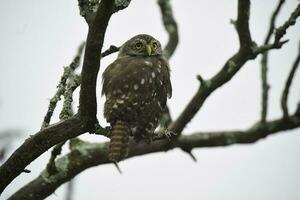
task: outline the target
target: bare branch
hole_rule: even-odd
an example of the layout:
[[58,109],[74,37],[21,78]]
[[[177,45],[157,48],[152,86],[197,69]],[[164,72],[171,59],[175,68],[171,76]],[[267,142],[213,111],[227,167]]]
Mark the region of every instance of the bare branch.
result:
[[[238,4],[238,18],[235,24],[238,33],[240,44],[240,50],[230,58],[227,61],[223,67],[215,76],[208,80],[200,79],[202,83],[198,90],[194,96],[177,119],[170,125],[169,129],[174,132],[178,134],[182,132],[187,123],[191,120],[202,106],[205,101],[209,95],[215,91],[215,90],[231,80],[231,79],[241,68],[245,63],[249,60],[255,59],[257,55],[265,52],[272,49],[279,49],[282,45],[286,43],[287,41],[277,41],[272,44],[261,45],[257,47],[252,41],[248,25],[250,4],[249,0],[246,1],[240,0]],[[292,21],[297,15],[294,13],[298,13],[298,6],[291,16],[287,21]],[[285,30],[289,27],[284,26]],[[276,37],[280,40],[282,36],[280,37]]]
[[169,39],[167,44],[164,49],[164,54],[167,59],[169,59],[173,54],[176,49],[179,40],[177,24],[174,18],[172,8],[170,2],[170,0],[159,0],[157,1],[161,11],[163,23],[165,28],[168,33]]
[[59,116],[60,120],[64,120],[69,118],[70,117],[74,115],[72,107],[73,99],[73,93],[80,84],[81,82],[81,76],[79,75],[74,75],[71,79],[70,78],[66,87],[66,89],[64,93],[64,100],[63,107]]
[[2,192],[9,183],[25,169],[25,167],[38,157],[43,153],[56,144],[57,144],[70,138],[75,137],[87,131],[78,117],[77,115],[69,119],[59,122],[41,130],[27,139],[25,141],[8,159],[0,168],[0,180],[1,178],[0,187],[0,192]]
[[101,57],[99,53],[102,48],[105,34],[109,19],[113,13],[113,8],[114,2],[109,0],[101,0],[96,16],[93,22],[90,26],[87,38],[86,47],[81,75],[81,87],[79,103],[79,110],[78,112],[80,117],[84,123],[90,130],[94,129],[94,126],[97,122],[96,113],[97,113],[96,90],[96,83],[99,70],[100,66],[100,61]]
[[47,112],[44,118],[44,120],[42,124],[42,128],[44,128],[48,126],[50,122],[51,118],[56,107],[57,103],[61,98],[65,91],[66,83],[68,79],[70,76],[79,65],[80,64],[80,60],[85,43],[82,43],[79,47],[77,51],[76,55],[70,65],[64,68],[64,71],[60,81],[57,87],[57,90],[53,97],[51,98]]
[[253,44],[249,28],[250,7],[250,0],[239,0],[238,3],[238,12],[237,21],[235,22],[235,26],[238,33],[240,44],[240,48],[246,50],[251,49],[251,48]]
[[283,91],[281,99],[281,105],[283,113],[284,118],[288,117],[289,113],[287,103],[290,87],[296,71],[299,65],[300,61],[300,43],[299,41],[298,54],[294,62],[291,70],[287,79],[284,90]]
[[[101,2],[101,0],[78,0],[78,4],[80,12],[80,15],[85,18],[85,19],[89,26],[93,22],[96,16],[99,5]],[[112,10],[114,12],[124,9],[130,4],[131,0],[114,0],[114,6]]]
[[111,54],[119,51],[120,47],[117,47],[113,45],[112,45],[109,47],[110,48],[101,53],[101,58],[105,57]]
[[[264,122],[266,121],[268,106],[268,92],[270,87],[268,83],[267,77],[268,67],[268,52],[266,51],[267,52],[263,53],[261,61],[261,70],[262,90],[262,100],[261,117],[261,121]],[[284,4],[285,0],[279,0],[278,4],[273,13],[271,17],[268,33],[267,34],[264,43],[265,46],[269,44],[270,39],[274,31],[275,27],[275,21],[281,9],[283,4]]]
[[[259,123],[249,129],[242,131],[228,131],[197,133],[189,135],[180,135],[177,139],[170,143],[168,140],[161,140],[153,142],[152,144],[138,143],[131,142],[129,152],[128,158],[145,154],[166,151],[176,148],[187,149],[191,150],[195,148],[207,147],[226,146],[234,144],[244,144],[253,143],[269,135],[295,128],[300,126],[300,116],[290,116],[289,120],[279,119],[263,123]],[[16,200],[33,198],[37,200],[42,199],[53,193],[58,187],[72,178],[84,170],[93,166],[111,163],[107,157],[108,147],[108,143],[94,143],[72,140],[73,142],[71,152],[57,160],[56,165],[58,166],[59,172],[49,178],[47,171],[43,171],[39,177],[29,183],[9,198]]]
[[299,3],[295,10],[292,12],[289,18],[283,25],[276,29],[275,34],[275,36],[274,43],[278,43],[281,39],[286,33],[287,29],[291,26],[293,26],[296,22],[296,21],[300,14],[300,3]]
[[265,39],[264,42],[264,44],[268,44],[273,33],[275,28],[275,22],[282,7],[285,2],[285,0],[279,0],[278,4],[272,14],[270,21],[269,29]]
[[[65,120],[69,118],[74,115],[72,107],[73,99],[73,93],[74,91],[80,84],[81,77],[78,75],[74,75],[74,73],[72,78],[69,78],[64,94],[64,101],[62,110],[60,114],[60,120]],[[64,141],[54,146],[53,151],[52,149],[51,156],[47,165],[47,168],[49,175],[52,175],[57,172],[57,170],[55,164],[55,160],[57,156],[61,154],[62,149],[63,145],[68,141]]]

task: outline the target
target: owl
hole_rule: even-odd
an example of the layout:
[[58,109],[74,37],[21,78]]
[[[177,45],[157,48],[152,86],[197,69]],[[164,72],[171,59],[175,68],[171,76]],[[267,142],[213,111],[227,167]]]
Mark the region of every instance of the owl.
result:
[[105,95],[106,99],[104,106],[104,116],[111,127],[111,139],[108,158],[112,161],[117,162],[126,157],[128,153],[128,148],[129,136],[133,136],[136,141],[144,140],[151,141],[154,131],[158,125],[158,121],[160,118],[166,105],[167,98],[171,98],[172,90],[170,79],[170,72],[167,60],[164,58],[160,42],[151,36],[144,34],[140,34],[130,39],[121,46],[117,59],[107,67],[103,74],[103,82],[102,95]]

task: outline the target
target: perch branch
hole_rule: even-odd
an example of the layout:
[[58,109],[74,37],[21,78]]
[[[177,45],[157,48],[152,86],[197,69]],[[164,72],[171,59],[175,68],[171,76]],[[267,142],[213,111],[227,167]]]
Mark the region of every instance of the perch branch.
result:
[[289,93],[291,84],[293,80],[295,73],[299,65],[300,61],[300,43],[299,41],[298,54],[292,66],[292,68],[286,81],[284,89],[282,94],[281,101],[281,105],[283,113],[284,118],[288,117],[289,113],[287,104],[288,98]]
[[[128,158],[141,155],[158,152],[164,152],[174,148],[187,149],[191,150],[195,148],[225,146],[236,144],[251,144],[270,135],[295,128],[300,126],[300,116],[293,115],[288,118],[290,120],[279,119],[262,123],[258,123],[252,127],[246,130],[236,131],[204,132],[191,134],[192,135],[181,135],[175,140],[170,143],[168,140],[159,140],[152,143],[153,144],[137,143],[131,142],[129,152]],[[107,159],[108,143],[94,143],[84,142],[80,140],[74,139],[70,145],[72,150],[70,153],[60,158],[56,162],[57,167],[58,165],[59,172],[49,178],[46,169],[35,179],[22,188],[9,198],[16,200],[20,199],[24,200],[32,198],[37,200],[45,198],[54,192],[59,186],[68,181],[81,172],[88,168],[98,165],[112,163]]]

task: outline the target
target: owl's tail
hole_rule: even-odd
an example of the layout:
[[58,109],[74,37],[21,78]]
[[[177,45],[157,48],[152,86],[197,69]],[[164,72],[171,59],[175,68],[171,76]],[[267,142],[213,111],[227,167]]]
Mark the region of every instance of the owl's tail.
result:
[[111,139],[109,147],[109,152],[108,156],[110,161],[115,162],[117,162],[121,160],[127,156],[128,154],[129,139],[130,131],[131,131],[128,124],[126,122],[118,120],[113,126],[111,132]]

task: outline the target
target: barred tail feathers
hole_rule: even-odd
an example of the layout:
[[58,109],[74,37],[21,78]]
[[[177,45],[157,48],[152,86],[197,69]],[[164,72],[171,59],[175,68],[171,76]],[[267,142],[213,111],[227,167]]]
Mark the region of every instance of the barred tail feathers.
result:
[[111,139],[109,147],[109,154],[108,156],[110,161],[117,162],[121,160],[127,156],[128,154],[128,150],[129,140],[130,130],[129,126],[126,122],[118,120],[113,126],[111,132]]

